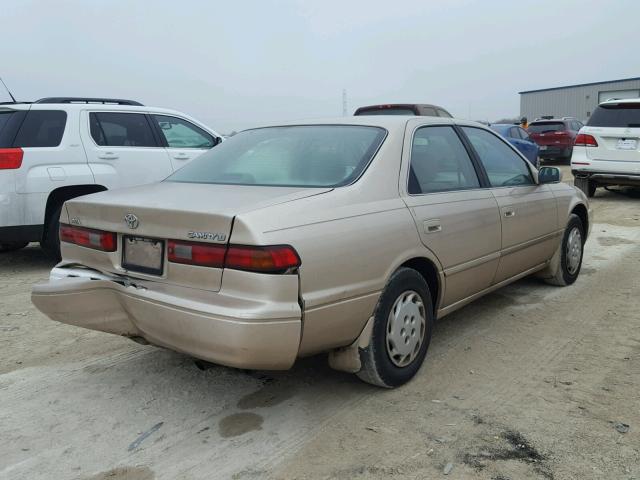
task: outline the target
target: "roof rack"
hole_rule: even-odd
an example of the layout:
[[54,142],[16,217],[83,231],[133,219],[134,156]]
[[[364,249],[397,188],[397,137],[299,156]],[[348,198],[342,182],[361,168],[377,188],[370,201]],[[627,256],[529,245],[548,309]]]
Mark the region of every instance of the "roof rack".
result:
[[120,105],[143,106],[142,104],[136,101],[122,99],[100,98],[72,97],[46,97],[48,98],[43,98],[36,101],[33,103],[40,104],[69,103],[84,103],[115,104]]

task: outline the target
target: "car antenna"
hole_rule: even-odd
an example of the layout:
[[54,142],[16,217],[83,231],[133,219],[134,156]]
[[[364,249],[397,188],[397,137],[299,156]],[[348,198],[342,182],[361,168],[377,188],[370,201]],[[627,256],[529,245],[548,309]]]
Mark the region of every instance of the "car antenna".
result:
[[7,91],[9,95],[13,101],[14,103],[18,103],[17,102],[15,98],[12,94],[10,90],[9,90],[7,86],[1,77],[0,78],[0,83],[1,81],[4,87]]

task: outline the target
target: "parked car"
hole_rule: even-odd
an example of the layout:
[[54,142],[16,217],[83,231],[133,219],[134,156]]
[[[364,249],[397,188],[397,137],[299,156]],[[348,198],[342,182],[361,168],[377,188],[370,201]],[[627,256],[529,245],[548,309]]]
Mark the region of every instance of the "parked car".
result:
[[139,339],[224,365],[253,369],[289,369],[297,358],[328,350],[332,367],[357,373],[363,380],[386,388],[401,385],[414,376],[425,358],[435,321],[481,296],[534,272],[556,285],[571,285],[580,273],[583,245],[590,228],[588,201],[582,192],[560,181],[559,169],[545,166],[539,172],[499,135],[478,123],[443,118],[382,116],[335,119],[254,129],[239,133],[158,184],[90,195],[67,201],[61,215],[62,262],[54,268],[48,282],[33,287],[32,299],[37,308],[56,321]]
[[539,168],[539,159],[538,154],[539,150],[538,146],[524,129],[517,125],[509,124],[491,124],[489,127],[507,139],[535,168]]
[[543,159],[554,159],[569,162],[571,157],[575,138],[583,124],[577,120],[569,117],[564,118],[538,119],[530,123],[527,129],[530,136],[539,146],[539,156]]
[[452,115],[442,107],[429,104],[384,104],[380,105],[375,105],[360,107],[355,111],[354,116],[371,115],[405,115],[428,116],[452,118]]
[[640,99],[605,101],[595,109],[586,126],[582,128],[576,138],[571,161],[571,166],[575,185],[591,198],[599,186],[640,186]]
[[67,98],[45,98],[32,103],[0,103],[0,251],[16,250],[38,240],[53,257],[59,257],[58,220],[63,205],[66,200],[94,192],[160,181],[221,141],[217,133],[189,116],[176,111],[146,106],[129,99]]

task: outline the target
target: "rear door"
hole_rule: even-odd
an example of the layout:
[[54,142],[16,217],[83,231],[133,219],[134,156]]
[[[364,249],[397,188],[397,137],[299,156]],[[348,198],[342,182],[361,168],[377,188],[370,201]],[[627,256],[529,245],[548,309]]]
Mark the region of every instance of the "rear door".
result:
[[163,180],[173,172],[171,162],[152,125],[149,116],[144,113],[131,112],[95,111],[82,111],[81,122],[82,140],[96,183],[103,185],[110,189],[151,183]]
[[497,268],[501,241],[500,234],[500,219],[496,201],[488,188],[482,188],[477,169],[453,125],[425,126],[414,123],[405,141],[403,164],[408,165],[405,182],[401,187],[403,198],[413,216],[422,241],[437,257],[443,266],[446,282],[442,307],[450,306],[490,286]]
[[499,207],[502,230],[502,245],[500,261],[494,282],[498,283],[543,263],[551,257],[557,245],[558,220],[556,200],[548,186],[536,184],[529,164],[498,136],[482,128],[464,126],[462,128],[486,172],[491,188]]
[[216,145],[218,140],[214,136],[187,120],[176,116],[163,114],[151,114],[151,118],[155,128],[169,155],[172,167],[174,171],[180,168],[190,161],[204,153]]
[[592,135],[596,140],[599,146],[586,148],[588,158],[593,160],[592,165],[596,170],[599,166],[603,170],[608,172],[629,173],[640,173],[640,102],[623,102],[614,104],[600,105],[593,113],[586,127],[582,128],[581,133]]

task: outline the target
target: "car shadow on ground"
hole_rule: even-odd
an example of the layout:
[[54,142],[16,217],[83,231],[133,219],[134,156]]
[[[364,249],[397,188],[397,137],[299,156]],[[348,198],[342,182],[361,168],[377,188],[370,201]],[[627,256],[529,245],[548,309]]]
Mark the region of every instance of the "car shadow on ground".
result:
[[46,254],[37,243],[32,243],[20,250],[9,252],[4,252],[0,253],[0,268],[4,270],[9,269],[25,273],[53,267],[57,262]]

